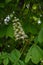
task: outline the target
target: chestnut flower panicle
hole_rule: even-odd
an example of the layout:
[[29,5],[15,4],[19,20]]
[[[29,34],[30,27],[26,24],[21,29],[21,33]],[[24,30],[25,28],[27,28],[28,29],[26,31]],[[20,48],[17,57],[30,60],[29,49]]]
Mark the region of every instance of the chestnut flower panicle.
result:
[[13,21],[12,19],[13,24],[13,28],[14,32],[15,40],[20,40],[20,39],[24,40],[25,38],[29,38],[28,37],[25,33],[20,22],[19,23],[19,19],[16,17],[14,17]]

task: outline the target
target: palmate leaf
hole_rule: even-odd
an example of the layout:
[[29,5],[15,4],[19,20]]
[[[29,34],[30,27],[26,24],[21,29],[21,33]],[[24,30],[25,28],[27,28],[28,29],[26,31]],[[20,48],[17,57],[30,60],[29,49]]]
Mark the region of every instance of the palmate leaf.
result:
[[12,51],[9,57],[10,61],[16,64],[16,63],[20,57],[21,53],[20,55],[20,52],[16,49]]
[[[23,27],[25,32],[28,33],[30,32],[32,34],[37,34],[37,27],[35,25],[31,24],[28,22],[23,22]],[[26,25],[27,25],[27,26],[26,27]]]
[[42,50],[37,46],[33,46],[31,53],[31,58],[32,62],[36,64],[39,63],[40,60],[41,62],[42,56],[41,52],[42,53],[40,50]]
[[25,63],[21,60],[19,60],[16,64],[14,63],[13,65],[25,65]]
[[6,57],[3,61],[3,63],[4,65],[8,65],[9,61],[8,57],[7,59]]
[[0,53],[0,64],[3,63],[4,65],[8,65],[9,61],[8,57],[8,53],[7,52],[4,52]]
[[31,59],[33,63],[37,64],[37,62],[38,64],[40,60],[41,62],[42,56],[42,50],[40,49],[41,48],[36,45],[33,45],[29,50],[26,56],[25,61],[26,63]]
[[0,37],[4,37],[4,36],[13,38],[14,37],[13,33],[14,35],[13,30],[13,25],[11,24],[7,26],[6,25],[0,26]]
[[4,36],[13,38],[14,37],[13,26],[14,25],[10,24],[7,26],[6,25],[0,26],[0,37],[4,37]]
[[8,58],[8,53],[6,52],[2,52],[1,56],[2,55],[1,59],[2,58],[3,59]]
[[31,57],[30,55],[32,54],[30,52],[32,51],[29,50],[25,58],[25,61],[26,63],[29,62],[29,61]]
[[19,60],[19,64],[21,65],[25,65],[25,63],[21,60]]

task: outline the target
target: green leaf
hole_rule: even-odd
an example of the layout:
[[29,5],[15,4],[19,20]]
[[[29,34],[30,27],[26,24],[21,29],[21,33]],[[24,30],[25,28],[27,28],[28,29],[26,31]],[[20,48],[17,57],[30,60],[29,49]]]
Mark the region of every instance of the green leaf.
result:
[[9,61],[8,57],[7,59],[6,57],[3,61],[3,63],[4,65],[8,65]]
[[38,41],[38,37],[39,36],[35,37],[34,41],[37,45]]
[[2,57],[1,59],[2,56],[0,52],[0,65],[2,62]]
[[25,65],[25,63],[21,60],[19,60],[16,64],[14,63],[13,65]]
[[7,26],[3,25],[1,26],[0,27],[0,38],[4,37],[6,34]]
[[9,58],[11,61],[12,62],[16,64],[16,63],[20,57],[20,55],[21,55],[19,51],[15,49],[15,50],[12,51],[9,57]]
[[3,63],[4,65],[8,65],[9,59],[8,58],[8,54],[6,52],[2,52],[1,54],[0,52],[0,64]]
[[21,65],[25,65],[25,63],[21,60],[19,60],[19,64]]
[[8,27],[6,33],[6,37],[10,37],[13,38],[14,36],[13,25],[12,24],[8,25]]
[[29,24],[29,32],[33,34],[36,34],[37,33],[37,29],[35,25],[31,24]]
[[30,58],[31,58],[30,53],[30,49],[26,55],[25,60],[26,63],[29,62]]
[[1,58],[3,59],[8,58],[8,53],[6,52],[2,52],[2,57]]
[[20,65],[18,61],[16,64],[14,63],[13,65]]
[[38,38],[38,40],[41,44],[43,41],[43,28],[42,28],[39,33]]
[[[23,22],[23,24],[22,24],[25,32],[28,33],[30,32],[32,34],[36,34],[37,32],[37,27],[35,25],[31,24],[28,22]],[[27,25],[27,26],[26,27],[26,25]]]
[[32,48],[31,53],[31,58],[32,62],[36,64],[40,62],[38,61],[41,61],[42,57],[42,55],[41,52],[42,54],[40,47],[39,47],[35,45],[33,46],[32,46],[31,50]]
[[40,62],[38,61],[41,61],[42,57],[42,50],[40,49],[41,48],[36,45],[34,45],[32,46],[31,47],[28,52],[26,56],[25,61],[26,63],[29,62],[29,61],[31,57],[32,62],[36,64]]

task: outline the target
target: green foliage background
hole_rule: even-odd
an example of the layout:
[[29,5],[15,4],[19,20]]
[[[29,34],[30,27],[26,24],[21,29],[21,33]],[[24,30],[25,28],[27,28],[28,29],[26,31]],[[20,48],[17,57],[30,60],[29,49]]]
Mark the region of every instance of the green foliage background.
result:
[[[0,0],[0,65],[43,65],[43,0]],[[14,33],[13,28],[13,27],[12,23],[13,25],[12,21],[14,18],[15,17],[19,18],[19,22],[20,22],[24,31],[28,37],[28,38],[23,40],[19,40],[15,41]],[[16,12],[13,14],[13,16],[9,22],[7,26],[4,22],[4,20],[6,17],[7,16],[11,14],[12,16],[12,12]],[[41,20],[41,24],[40,22]]]

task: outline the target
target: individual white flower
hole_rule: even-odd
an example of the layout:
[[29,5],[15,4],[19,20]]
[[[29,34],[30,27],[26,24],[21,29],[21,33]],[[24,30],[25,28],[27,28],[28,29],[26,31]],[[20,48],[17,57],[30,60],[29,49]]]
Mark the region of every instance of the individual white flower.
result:
[[16,38],[15,41],[20,39],[18,38]]
[[17,29],[18,29],[17,25],[16,23],[14,27]]
[[8,19],[4,19],[4,22],[8,21],[6,20]]
[[10,16],[9,15],[5,18],[8,20],[10,20]]
[[18,22],[16,23],[21,25],[20,22]]
[[20,19],[16,19],[13,21],[18,21]]
[[16,21],[17,21],[17,19],[13,20]]
[[27,38],[28,37],[25,33],[24,37]]
[[16,19],[16,17],[13,18]]
[[13,10],[13,15],[15,13]]
[[17,22],[17,24],[21,27],[22,26],[21,23]]
[[15,35],[17,33],[18,35],[18,28],[17,31],[15,27],[15,33],[14,31]]
[[24,33],[24,32],[22,28],[20,28],[21,32],[23,31],[23,35]]
[[13,23],[13,25],[16,25],[16,23]]
[[10,47],[10,45],[7,46]]
[[22,39],[24,39],[24,36],[19,37]]
[[19,29],[23,28],[19,25],[18,28]]
[[4,19],[4,22],[7,26],[8,22],[6,22],[10,20]]
[[9,22],[9,19],[6,19],[6,22]]
[[26,6],[28,9],[30,5],[28,4]]
[[13,16],[13,14],[10,14],[11,19]]
[[19,30],[19,34],[22,34],[21,30],[20,32]]
[[5,21],[3,22],[7,25],[9,24]]
[[18,34],[14,37],[19,38],[20,35]]
[[41,20],[39,18],[38,23],[39,24],[41,24]]
[[9,15],[4,19],[4,23],[7,25],[10,20],[10,16]]
[[41,13],[40,16],[41,17],[42,17]]
[[24,31],[23,33],[22,31],[22,35],[25,35]]
[[20,31],[18,30],[20,29],[16,29],[16,32]]
[[43,60],[40,61],[43,63]]
[[17,21],[19,21],[19,18],[17,18]]

